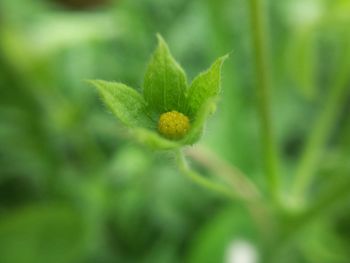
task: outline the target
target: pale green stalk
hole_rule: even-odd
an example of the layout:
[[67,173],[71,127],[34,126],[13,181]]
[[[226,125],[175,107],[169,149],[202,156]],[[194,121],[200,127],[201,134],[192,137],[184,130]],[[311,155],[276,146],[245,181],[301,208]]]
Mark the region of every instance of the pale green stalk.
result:
[[179,149],[175,151],[176,159],[179,170],[189,179],[194,183],[213,192],[215,192],[226,197],[232,198],[236,198],[236,197],[232,190],[231,190],[227,187],[221,184],[217,183],[214,182],[202,176],[195,171],[190,168],[184,156],[183,152]]
[[277,151],[276,148],[272,128],[270,107],[271,103],[270,101],[271,75],[269,70],[270,66],[268,61],[269,57],[267,49],[267,32],[265,24],[265,20],[262,0],[250,0],[250,4],[251,28],[255,62],[257,93],[258,115],[260,120],[261,132],[261,138],[265,173],[268,189],[273,199],[278,200],[278,195],[279,187]]
[[198,163],[214,174],[218,177],[223,179],[234,192],[236,196],[243,200],[244,202],[249,203],[255,203],[262,200],[262,195],[260,191],[253,181],[248,177],[241,171],[236,167],[226,162],[209,149],[203,146],[199,145],[200,146],[193,147],[186,149],[185,153]]

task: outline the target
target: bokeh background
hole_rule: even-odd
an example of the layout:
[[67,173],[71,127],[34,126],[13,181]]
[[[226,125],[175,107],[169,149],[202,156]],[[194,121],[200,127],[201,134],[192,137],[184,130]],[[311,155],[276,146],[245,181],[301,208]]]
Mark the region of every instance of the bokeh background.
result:
[[[219,56],[230,52],[230,59],[224,64],[221,99],[216,114],[209,121],[201,144],[228,163],[240,168],[265,192],[258,120],[256,112],[256,83],[249,8],[249,1],[239,0],[16,0],[0,0],[0,263],[110,263],[114,262],[169,263],[173,262],[208,263],[224,262],[235,263],[252,263],[264,253],[263,238],[249,212],[241,203],[226,199],[195,185],[178,172],[171,154],[154,152],[128,139],[121,125],[104,106],[94,89],[82,80],[99,79],[120,81],[141,91],[144,71],[151,53],[156,45],[156,33],[160,32],[168,42],[172,52],[187,72],[189,80],[206,68]],[[274,134],[282,164],[280,175],[284,183],[281,191],[287,196],[295,168],[314,123],[323,116],[324,109],[331,108],[317,136],[326,138],[324,144],[313,147],[320,154],[317,166],[317,177],[310,195],[316,199],[325,191],[340,184],[350,188],[350,105],[349,92],[350,4],[348,0],[265,0],[268,48],[272,78],[271,97]],[[350,199],[346,192],[339,198],[330,197],[332,208],[314,218],[282,248],[276,247],[276,262],[350,263]],[[194,163],[195,168],[210,176],[204,166]],[[268,232],[279,231],[272,227]]]

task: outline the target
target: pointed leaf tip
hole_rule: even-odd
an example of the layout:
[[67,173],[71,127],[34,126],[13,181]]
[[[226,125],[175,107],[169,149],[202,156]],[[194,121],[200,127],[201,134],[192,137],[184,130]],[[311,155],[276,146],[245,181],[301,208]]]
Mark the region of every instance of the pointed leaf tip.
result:
[[167,45],[164,39],[160,33],[157,33],[156,35],[158,42],[158,47],[159,45],[163,45],[167,46]]
[[146,113],[146,105],[142,95],[135,90],[131,88],[124,84],[115,82],[109,82],[101,80],[89,80],[88,82],[96,87],[103,101],[107,106],[121,122],[125,125],[129,127],[149,127],[153,125],[151,121],[148,117]]
[[145,75],[143,91],[145,99],[150,109],[158,113],[163,113],[172,110],[177,110],[181,112],[183,111],[186,100],[185,95],[187,88],[187,82],[185,72],[173,57],[165,41],[160,34],[157,34],[158,41],[158,45],[152,56],[147,68]]
[[188,96],[189,110],[191,115],[195,115],[208,100],[217,98],[220,91],[221,73],[221,69],[224,62],[229,56],[227,54],[221,57],[220,57],[213,63],[209,69],[199,74],[193,81],[189,89]]

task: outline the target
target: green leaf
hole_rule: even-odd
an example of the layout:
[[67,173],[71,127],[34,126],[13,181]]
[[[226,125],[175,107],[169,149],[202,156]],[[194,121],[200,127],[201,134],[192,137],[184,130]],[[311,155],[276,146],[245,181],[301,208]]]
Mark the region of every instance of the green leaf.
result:
[[188,96],[189,110],[190,116],[195,116],[196,114],[207,101],[209,99],[215,99],[220,91],[221,69],[223,62],[228,58],[228,54],[217,59],[208,70],[198,75],[193,81],[190,87],[188,92]]
[[203,129],[206,121],[208,117],[212,112],[213,108],[215,108],[215,103],[214,99],[208,99],[202,106],[196,114],[196,117],[192,123],[191,126],[190,130],[186,137],[180,142],[183,144],[193,144],[199,140],[203,132]]
[[144,97],[150,109],[160,113],[176,110],[180,112],[184,112],[186,99],[185,97],[187,86],[187,82],[185,73],[178,63],[175,60],[172,56],[166,43],[159,34],[158,36],[158,46],[153,55],[146,71],[144,82]]
[[82,256],[86,247],[86,230],[83,226],[83,221],[79,213],[68,207],[60,205],[52,205],[46,206],[28,207],[6,215],[0,220],[0,261],[4,263],[43,263],[80,262]]
[[92,80],[88,81],[95,86],[98,90],[104,102],[108,107],[120,121],[124,124],[129,127],[151,127],[155,125],[147,115],[146,112],[146,104],[141,94],[140,94],[135,90],[121,83],[102,81],[104,80]]

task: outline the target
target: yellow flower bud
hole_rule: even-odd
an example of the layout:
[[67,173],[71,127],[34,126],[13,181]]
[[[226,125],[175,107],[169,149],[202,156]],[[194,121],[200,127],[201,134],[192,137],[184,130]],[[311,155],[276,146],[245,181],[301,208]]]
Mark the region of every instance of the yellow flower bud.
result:
[[171,139],[180,139],[182,138],[188,133],[190,126],[189,118],[185,115],[179,112],[175,111],[171,111],[161,114],[161,115],[159,119],[158,126],[158,131],[165,137]]

